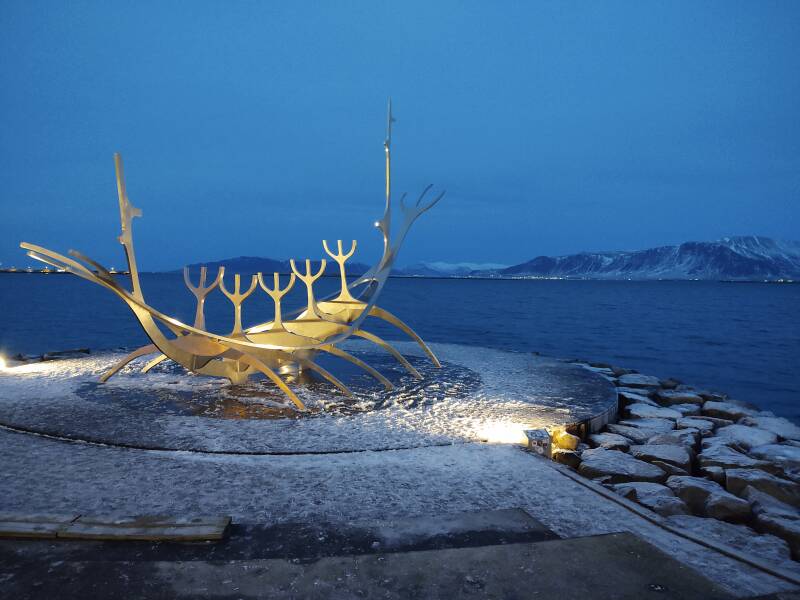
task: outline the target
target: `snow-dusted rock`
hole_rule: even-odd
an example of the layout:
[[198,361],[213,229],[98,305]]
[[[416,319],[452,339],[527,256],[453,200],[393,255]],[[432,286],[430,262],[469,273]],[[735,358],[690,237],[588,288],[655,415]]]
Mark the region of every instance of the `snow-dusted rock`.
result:
[[710,420],[698,418],[687,417],[676,420],[676,425],[678,429],[682,429],[691,428],[699,431],[702,436],[712,435],[714,429],[714,425]]
[[683,447],[676,445],[657,445],[650,443],[646,445],[635,445],[630,447],[629,453],[636,458],[650,462],[654,461],[661,461],[678,467],[686,471],[690,470],[691,466],[691,457]]
[[578,471],[583,475],[589,478],[602,480],[607,483],[620,483],[634,481],[661,482],[666,478],[666,474],[662,469],[617,450],[609,450],[601,448],[595,448],[584,452],[581,457],[582,461]]
[[758,428],[769,431],[784,439],[795,440],[800,440],[800,427],[785,418],[777,417],[753,416],[742,419],[741,423],[745,425],[758,427]]
[[771,535],[759,535],[751,529],[743,525],[735,525],[714,520],[691,516],[677,515],[668,517],[668,523],[675,527],[686,531],[690,531],[704,539],[726,545],[749,555],[774,564],[779,564],[788,560],[790,555],[788,546],[783,540]]
[[646,396],[638,393],[633,393],[625,391],[621,391],[618,388],[618,397],[622,400],[623,404],[627,406],[635,404],[646,404],[652,406],[659,406],[657,403]]
[[627,451],[631,443],[631,440],[621,435],[610,433],[600,433],[596,434],[592,434],[588,436],[588,442],[591,447],[598,447],[615,450]]
[[648,461],[652,464],[657,466],[666,472],[668,476],[687,476],[691,474],[688,470],[684,469],[673,464],[662,461],[660,460],[655,459]]
[[728,491],[738,496],[744,497],[745,492],[748,487],[770,495],[780,501],[800,508],[800,484],[776,476],[759,469],[728,469],[726,473],[726,482],[725,486]]
[[750,454],[755,457],[781,466],[787,469],[797,470],[800,466],[800,447],[783,444],[770,444],[752,448]]
[[700,437],[698,430],[694,429],[679,429],[659,434],[651,438],[648,442],[650,444],[665,444],[681,446],[685,448],[693,453],[693,449],[695,448]]
[[619,424],[629,426],[645,429],[655,432],[665,432],[675,429],[675,422],[670,419],[647,417],[649,418],[637,418],[627,419],[619,421]]
[[665,389],[672,390],[682,384],[679,380],[672,378],[668,378],[666,379],[660,380],[660,386]]
[[615,492],[646,507],[660,515],[667,516],[688,513],[688,508],[682,500],[676,497],[668,487],[657,483],[632,482],[613,485]]
[[714,493],[709,496],[705,505],[705,512],[706,516],[721,520],[741,522],[750,518],[751,514],[751,510],[749,502],[728,493],[722,494]]
[[685,403],[687,404],[674,404],[669,406],[670,409],[677,411],[681,413],[682,417],[690,417],[700,415],[701,411],[701,405],[696,404]]
[[618,394],[624,394],[650,398],[654,391],[643,388],[636,388],[620,386],[617,389]]
[[708,401],[703,404],[702,411],[703,415],[736,421],[741,418],[747,416],[755,416],[757,411],[753,410],[729,401],[722,402],[718,401]]
[[750,502],[754,515],[766,514],[775,517],[793,520],[800,520],[800,509],[780,501],[771,495],[749,486],[744,489],[742,496]]
[[558,448],[553,450],[551,456],[552,460],[558,463],[566,465],[575,469],[579,467],[581,460],[581,454],[573,450],[572,450]]
[[642,403],[638,403],[627,406],[626,411],[631,417],[640,418],[650,418],[669,419],[676,420],[683,416],[680,412],[666,408],[659,407]]
[[726,482],[726,471],[722,467],[714,466],[707,466],[700,469],[700,474],[704,477],[721,485],[724,487]]
[[609,424],[605,427],[607,431],[613,434],[623,436],[628,439],[633,443],[642,444],[646,443],[649,439],[659,432],[618,424]]
[[796,561],[800,556],[800,511],[793,507],[782,503],[771,496],[748,486],[745,493],[746,497],[751,502],[755,519],[754,526],[760,531],[777,536],[786,541],[790,547],[792,556]]
[[677,404],[691,404],[702,405],[704,401],[703,398],[695,393],[689,391],[667,390],[658,390],[655,395],[656,401],[663,405],[667,406]]
[[776,468],[768,461],[754,459],[723,444],[719,443],[706,448],[699,454],[698,459],[701,468],[706,468],[712,466],[721,467],[725,469],[744,468],[751,468],[762,469],[771,472],[776,471]]
[[605,376],[612,379],[615,375],[613,370],[608,366],[595,366],[591,364],[587,364],[589,365],[584,365],[584,368],[591,371]]
[[631,373],[620,376],[618,381],[621,387],[642,388],[657,388],[661,385],[657,377],[640,374]]
[[713,391],[705,390],[696,390],[696,393],[702,397],[706,401],[724,401],[728,399],[727,394]]
[[754,427],[735,424],[720,428],[716,432],[716,438],[736,445],[746,450],[754,447],[767,445],[777,442],[777,436],[772,432]]
[[687,476],[672,476],[667,479],[667,486],[671,488],[675,494],[685,502],[694,513],[725,520],[744,520],[750,516],[750,506],[748,502],[729,493],[717,483],[703,478]]
[[712,423],[715,429],[731,425],[735,423],[735,421],[728,419],[719,418],[701,414],[693,418],[695,418],[707,420]]

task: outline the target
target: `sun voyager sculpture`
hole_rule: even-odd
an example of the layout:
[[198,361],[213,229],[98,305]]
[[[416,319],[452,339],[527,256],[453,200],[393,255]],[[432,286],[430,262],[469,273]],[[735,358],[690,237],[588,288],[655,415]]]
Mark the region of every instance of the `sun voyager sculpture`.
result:
[[[308,258],[300,269],[294,259],[290,261],[292,272],[282,287],[279,272],[267,278],[261,273],[252,276],[246,290],[241,287],[241,275],[234,274],[232,289],[225,282],[225,268],[220,267],[213,281],[207,282],[207,267],[201,267],[197,286],[192,284],[188,268],[184,267],[184,281],[197,302],[194,324],[189,325],[147,304],[141,287],[133,240],[133,219],[142,216],[141,210],[133,206],[127,196],[121,156],[114,154],[122,234],[118,238],[125,251],[131,282],[131,290],[123,288],[108,269],[80,252],[69,250],[69,257],[30,243],[19,244],[33,258],[109,289],[127,304],[152,342],[131,352],[100,377],[105,382],[129,363],[141,357],[155,355],[142,369],[145,373],[164,360],[171,360],[193,373],[226,378],[237,385],[259,372],[268,378],[301,410],[305,410],[304,404],[282,378],[281,374],[309,371],[316,373],[350,397],[352,393],[342,382],[315,361],[317,354],[327,353],[356,365],[389,389],[394,386],[387,378],[362,360],[340,348],[339,344],[354,336],[370,341],[389,353],[415,378],[423,377],[403,355],[387,342],[364,328],[367,317],[381,319],[400,329],[421,347],[437,368],[441,366],[434,353],[414,331],[397,317],[378,306],[377,302],[408,231],[417,218],[436,204],[444,196],[443,191],[429,201],[424,200],[433,185],[426,186],[413,205],[406,205],[404,193],[400,199],[401,222],[393,233],[392,229],[391,162],[391,137],[393,120],[390,100],[385,141],[385,207],[383,215],[376,225],[383,237],[383,252],[379,261],[364,274],[348,282],[345,265],[356,249],[356,242],[345,252],[339,239],[335,252],[323,241],[324,252],[338,265],[341,285],[338,295],[317,301],[313,284],[325,273],[326,259],[315,273]],[[204,303],[207,295],[217,288],[231,301],[234,314],[233,330],[224,334],[208,331],[205,324]],[[242,304],[260,287],[274,302],[274,314],[271,320],[246,328],[242,324]],[[306,307],[290,316],[282,313],[281,301],[298,280],[306,287]]]

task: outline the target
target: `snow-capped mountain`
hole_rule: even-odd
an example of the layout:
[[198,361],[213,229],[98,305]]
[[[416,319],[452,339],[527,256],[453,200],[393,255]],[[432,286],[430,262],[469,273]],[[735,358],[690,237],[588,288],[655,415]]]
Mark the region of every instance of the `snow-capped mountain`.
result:
[[527,262],[504,269],[483,271],[472,275],[500,277],[546,277],[604,279],[692,279],[715,280],[751,280],[756,281],[786,279],[800,280],[800,242],[780,241],[758,236],[727,237],[714,242],[688,242],[675,246],[666,246],[637,251],[589,252],[557,257],[540,256]]
[[395,268],[392,274],[396,276],[421,277],[460,277],[467,276],[474,272],[492,271],[493,272],[508,268],[507,264],[466,262],[460,263],[434,262],[421,262],[402,268]]

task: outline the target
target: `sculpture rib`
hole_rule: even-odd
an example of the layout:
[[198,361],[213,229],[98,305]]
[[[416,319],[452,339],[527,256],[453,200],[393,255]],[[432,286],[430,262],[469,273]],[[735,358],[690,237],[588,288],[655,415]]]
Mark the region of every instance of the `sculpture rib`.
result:
[[120,360],[101,376],[99,380],[102,383],[106,382],[108,379],[118,372],[128,364],[139,357],[158,352],[158,348],[154,344],[149,344],[133,351]]
[[385,377],[379,372],[365,362],[350,354],[334,346],[320,348],[322,350],[348,361],[358,366],[369,373],[373,377],[382,383],[387,391],[394,389],[394,385]]
[[284,392],[300,410],[306,410],[305,406],[301,400],[296,395],[280,378],[275,372],[262,362],[256,358],[248,355],[239,360],[242,362],[248,364],[249,364],[259,371],[266,375],[270,379]]
[[394,358],[404,366],[409,373],[417,379],[422,379],[422,376],[417,369],[414,368],[403,355],[387,342],[376,335],[362,329],[355,331],[355,335],[374,343],[390,353]]
[[169,358],[164,354],[160,354],[150,361],[142,368],[141,372],[146,373],[159,364]]
[[416,342],[428,356],[437,368],[441,368],[441,363],[433,352],[417,333],[412,330],[411,328],[398,318],[384,309],[377,307],[373,307],[370,312],[370,316],[382,319],[400,329]]

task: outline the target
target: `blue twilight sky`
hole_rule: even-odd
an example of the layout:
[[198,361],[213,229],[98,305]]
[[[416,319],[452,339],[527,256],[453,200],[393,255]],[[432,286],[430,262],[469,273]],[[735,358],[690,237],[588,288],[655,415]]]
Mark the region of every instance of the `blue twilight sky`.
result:
[[74,247],[108,264],[122,265],[112,152],[124,153],[129,195],[145,216],[135,224],[140,269],[176,268],[185,263],[240,255],[318,257],[320,238],[360,239],[359,261],[372,262],[378,251],[378,236],[371,225],[382,211],[385,99],[392,95],[397,119],[394,140],[395,191],[416,192],[429,182],[449,191],[444,201],[418,223],[400,257],[401,265],[422,260],[519,262],[541,254],[562,254],[585,250],[631,249],[742,234],[800,239],[800,2],[641,2],[208,2],[72,2],[0,1],[0,260],[4,265],[32,263],[16,246],[21,239],[64,250]]

